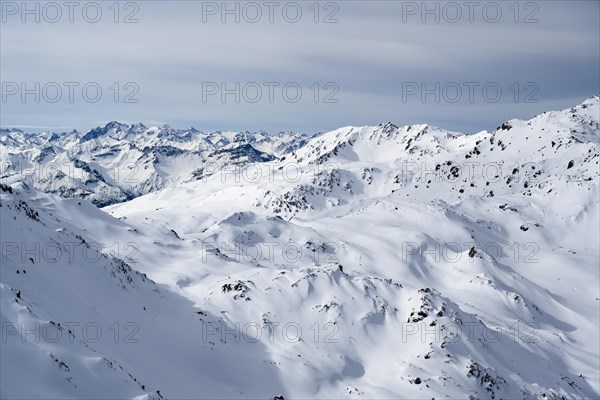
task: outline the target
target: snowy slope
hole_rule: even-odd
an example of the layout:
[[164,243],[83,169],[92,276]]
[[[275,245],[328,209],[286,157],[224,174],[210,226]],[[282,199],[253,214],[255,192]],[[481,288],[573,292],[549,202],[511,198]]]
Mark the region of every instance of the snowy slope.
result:
[[[17,184],[2,194],[2,322],[97,321],[106,332],[96,344],[22,340],[14,333],[2,345],[2,381],[19,382],[28,379],[41,384],[2,385],[2,397],[36,397],[40,390],[66,397],[130,397],[159,394],[168,398],[384,398],[597,398],[600,394],[600,322],[599,97],[594,97],[571,109],[545,113],[528,121],[510,120],[493,131],[468,136],[424,125],[400,127],[388,123],[375,127],[346,127],[310,138],[302,145],[264,145],[244,137],[255,151],[242,147],[248,162],[233,162],[239,153],[229,140],[211,152],[227,166],[167,187],[153,186],[146,195],[99,210],[86,201],[54,197]],[[107,254],[92,263],[75,251],[76,261],[48,263],[47,256],[32,264],[12,247],[32,249],[35,243],[72,243],[90,242]],[[110,325],[133,322],[139,343],[115,342]],[[110,360],[116,369],[106,368],[89,354]],[[107,389],[100,382],[119,382]],[[166,139],[162,146],[180,146]]]
[[197,397],[199,393],[211,398],[244,396],[255,397],[261,392],[255,382],[259,381],[271,390],[271,396],[277,395],[282,385],[265,361],[269,357],[260,346],[217,339],[212,343],[202,339],[215,327],[227,327],[220,316],[213,316],[196,308],[189,300],[162,287],[110,254],[121,251],[116,247],[106,248],[90,240],[85,230],[74,225],[75,221],[62,218],[61,214],[92,219],[97,225],[113,229],[124,228],[123,224],[111,218],[85,201],[65,200],[37,193],[31,189],[19,186],[2,188],[2,255],[1,312],[3,336],[1,362],[2,379],[1,398],[128,398]]

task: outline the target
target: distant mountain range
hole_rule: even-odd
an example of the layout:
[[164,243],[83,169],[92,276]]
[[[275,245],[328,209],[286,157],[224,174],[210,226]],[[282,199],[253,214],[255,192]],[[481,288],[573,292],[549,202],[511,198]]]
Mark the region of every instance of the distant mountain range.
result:
[[271,161],[280,155],[296,150],[305,144],[309,138],[300,134],[284,133],[269,135],[263,132],[217,132],[203,133],[192,128],[188,130],[176,130],[168,126],[148,128],[142,124],[127,125],[112,121],[102,127],[97,127],[84,134],[74,131],[67,133],[44,132],[40,134],[28,133],[14,129],[4,129],[0,135],[0,154],[3,164],[0,174],[2,181],[13,182],[18,180],[29,181],[38,189],[65,197],[85,198],[100,206],[122,202],[176,183],[199,179],[225,165],[244,165],[255,162]]

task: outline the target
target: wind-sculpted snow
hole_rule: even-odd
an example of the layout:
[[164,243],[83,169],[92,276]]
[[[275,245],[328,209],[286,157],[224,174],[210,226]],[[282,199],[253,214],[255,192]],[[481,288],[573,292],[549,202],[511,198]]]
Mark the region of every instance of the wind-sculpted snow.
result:
[[[283,390],[278,378],[267,364],[268,355],[260,344],[237,343],[226,338],[215,346],[206,341],[206,323],[232,330],[223,318],[200,310],[190,301],[153,281],[120,258],[134,255],[140,250],[135,242],[106,246],[90,239],[87,229],[76,225],[82,216],[109,230],[128,228],[125,224],[108,216],[85,201],[70,201],[40,194],[21,184],[13,186],[2,185],[2,271],[1,294],[2,352],[0,357],[2,375],[1,398],[132,398],[157,399],[169,397],[197,398],[199,392],[207,398],[244,396],[257,397],[261,392],[254,382],[258,380],[276,394]],[[236,375],[232,380],[222,379],[225,373]]]
[[[424,125],[399,127],[389,123],[373,127],[346,127],[308,139],[283,135],[173,133],[140,126],[94,131],[83,144],[75,133],[51,137],[61,148],[38,159],[52,158],[76,148],[81,155],[102,143],[103,152],[132,153],[142,147],[139,170],[152,169],[140,182],[144,189],[129,189],[122,202],[99,209],[79,198],[64,199],[19,183],[2,186],[2,350],[2,397],[133,398],[140,395],[169,398],[444,398],[597,398],[600,394],[600,342],[598,334],[600,301],[599,98],[592,98],[571,109],[543,114],[528,121],[510,120],[494,131],[465,136]],[[40,154],[33,146],[21,154],[6,151],[25,140],[50,142],[50,138],[3,133],[3,158],[31,160]],[[125,187],[106,178],[99,163],[80,156],[81,170],[96,168],[109,187]],[[53,342],[56,326],[75,321],[70,333]],[[212,154],[227,165],[214,169],[203,155]],[[102,328],[101,339],[94,341],[95,324]],[[149,135],[154,146],[139,144]],[[73,196],[98,199],[93,194]]]

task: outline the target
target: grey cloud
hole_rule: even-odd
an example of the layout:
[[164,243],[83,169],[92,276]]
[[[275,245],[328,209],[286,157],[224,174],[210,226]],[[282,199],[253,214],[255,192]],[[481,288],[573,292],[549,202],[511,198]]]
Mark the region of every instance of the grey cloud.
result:
[[[26,24],[10,21],[2,24],[0,37],[2,81],[29,82],[97,81],[105,91],[102,101],[92,104],[79,100],[74,103],[22,102],[13,100],[2,104],[1,125],[64,126],[87,130],[97,121],[120,119],[130,121],[165,121],[174,126],[195,126],[200,129],[300,130],[314,132],[351,124],[356,125],[376,124],[388,120],[399,124],[426,122],[450,129],[472,132],[492,127],[499,122],[512,117],[529,117],[548,108],[564,108],[600,92],[599,3],[594,1],[567,1],[537,2],[539,24],[514,23],[508,13],[495,25],[478,18],[475,23],[421,23],[417,15],[402,21],[403,2],[377,1],[337,2],[339,24],[315,24],[308,12],[298,24],[289,24],[277,17],[276,23],[221,23],[216,16],[202,23],[202,2],[174,1],[139,2],[138,24],[115,24],[108,18],[97,24],[84,23]],[[406,82],[444,83],[445,82],[497,82],[506,90],[514,83],[535,82],[539,88],[535,103],[514,102],[508,91],[497,104],[489,104],[479,97],[475,102],[419,101],[419,95],[403,102],[402,85]],[[256,104],[213,101],[202,103],[202,82],[226,82],[230,88],[235,82],[299,82],[304,88],[302,101],[291,105],[280,97],[273,103],[262,101]],[[138,104],[108,101],[111,84],[132,81],[139,85]],[[313,94],[308,88],[314,82],[339,84],[338,104],[315,103],[309,99]],[[302,2],[305,12],[312,2]]]

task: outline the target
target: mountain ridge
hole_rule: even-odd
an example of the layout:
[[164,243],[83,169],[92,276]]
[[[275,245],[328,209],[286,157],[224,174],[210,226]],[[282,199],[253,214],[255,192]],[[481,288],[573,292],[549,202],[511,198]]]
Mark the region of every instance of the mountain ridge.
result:
[[[197,171],[217,170],[228,164],[243,165],[258,161],[271,161],[277,158],[300,163],[312,155],[307,152],[319,153],[321,163],[333,156],[332,152],[343,151],[350,152],[354,141],[376,140],[379,144],[392,143],[402,151],[410,154],[459,150],[443,146],[457,143],[459,148],[474,138],[487,141],[490,135],[500,137],[514,126],[523,127],[528,124],[551,121],[559,116],[572,115],[583,129],[578,133],[577,140],[588,140],[586,133],[594,120],[586,110],[597,109],[598,96],[593,96],[576,107],[558,112],[543,113],[527,121],[509,120],[493,131],[484,131],[471,135],[451,132],[424,124],[399,127],[389,122],[373,127],[344,127],[330,132],[307,136],[291,133],[268,135],[263,132],[237,132],[218,131],[205,133],[194,129],[176,130],[166,125],[162,127],[147,127],[140,123],[128,125],[113,121],[82,134],[74,132],[60,134],[50,133],[39,135],[7,130],[0,138],[0,150],[3,166],[0,176],[7,184],[30,175],[38,189],[68,197],[73,195],[92,200],[95,204],[103,206],[125,201],[178,182],[191,180],[207,176]],[[216,154],[221,155],[227,146],[238,147],[235,159],[212,159]],[[89,172],[77,167],[76,162],[96,166],[97,178],[86,176]],[[378,153],[377,158],[394,157],[389,150]],[[598,132],[597,125],[589,129],[590,133]],[[54,188],[42,182],[54,181]],[[425,143],[423,136],[433,141]],[[162,162],[163,168],[155,167]],[[505,147],[500,139],[499,146]],[[69,178],[61,181],[60,176]],[[164,152],[169,147],[173,150]]]
[[[386,123],[373,127],[345,127],[306,139],[285,135],[275,138],[225,132],[211,134],[206,141],[159,139],[160,130],[130,138],[118,134],[78,143],[76,139],[36,147],[30,141],[22,158],[13,136],[2,136],[0,156],[6,164],[40,159],[37,168],[61,161],[84,173],[75,181],[56,191],[69,177],[63,172],[43,173],[37,183],[3,174],[0,203],[2,244],[1,316],[10,351],[2,353],[2,397],[37,397],[36,387],[58,397],[156,399],[161,398],[278,398],[360,399],[365,398],[594,398],[600,394],[599,363],[600,283],[600,105],[596,96],[573,108],[541,114],[527,121],[509,120],[494,130],[467,136],[424,125],[400,127]],[[66,333],[58,343],[47,332],[76,321],[73,344]],[[89,323],[102,327],[104,334],[94,343],[79,327]],[[105,171],[112,165],[126,166],[130,160],[137,169],[115,178]],[[118,322],[119,340],[113,339]]]

